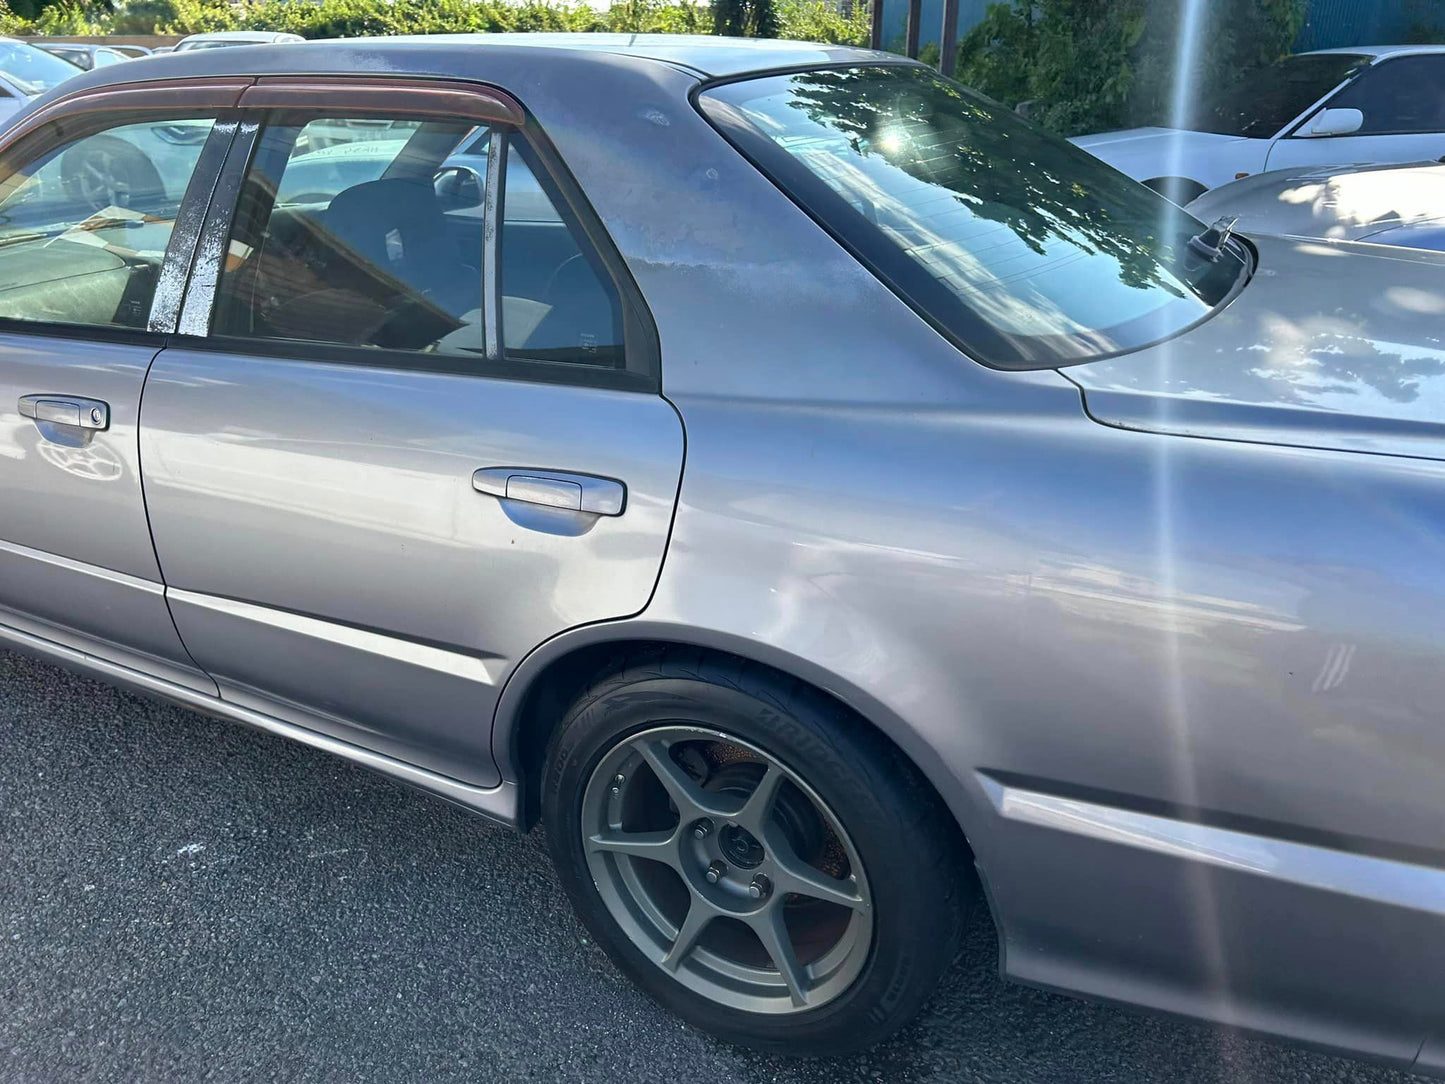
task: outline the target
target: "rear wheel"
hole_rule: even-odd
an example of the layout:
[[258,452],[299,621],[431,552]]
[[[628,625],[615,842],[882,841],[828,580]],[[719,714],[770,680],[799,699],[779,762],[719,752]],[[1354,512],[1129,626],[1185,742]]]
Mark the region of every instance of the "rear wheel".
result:
[[118,137],[99,135],[90,138],[64,153],[61,163],[62,180],[69,198],[81,203],[94,212],[108,207],[133,208],[149,207],[164,196],[164,186],[156,168],[149,158],[134,145]]
[[971,883],[936,797],[892,746],[813,690],[745,663],[665,652],[633,661],[578,698],[553,737],[542,794],[549,840],[561,877],[581,917],[619,966],[659,1001],[701,1029],[754,1047],[803,1053],[837,1053],[874,1043],[899,1028],[921,1008],[956,951],[963,907]]

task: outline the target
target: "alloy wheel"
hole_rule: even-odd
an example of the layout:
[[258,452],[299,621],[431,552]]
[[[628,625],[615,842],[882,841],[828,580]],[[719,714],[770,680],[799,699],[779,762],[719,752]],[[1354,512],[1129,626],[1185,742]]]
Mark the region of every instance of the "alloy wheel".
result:
[[757,746],[710,728],[675,722],[621,739],[600,759],[584,791],[581,812],[582,841],[592,879],[610,913],[642,954],[687,987],[721,1005],[753,1012],[784,1013],[815,1009],[843,994],[862,971],[873,941],[873,903],[862,861],[839,820],[799,774]]

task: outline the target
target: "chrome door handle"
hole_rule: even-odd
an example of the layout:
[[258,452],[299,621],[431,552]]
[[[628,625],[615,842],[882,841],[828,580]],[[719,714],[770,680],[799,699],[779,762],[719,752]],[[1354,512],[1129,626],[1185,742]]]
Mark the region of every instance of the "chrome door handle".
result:
[[524,502],[560,509],[585,512],[605,516],[619,516],[625,511],[626,487],[621,481],[597,476],[552,470],[517,467],[489,467],[476,470],[472,476],[473,489],[499,498]]
[[109,424],[109,405],[101,400],[60,395],[25,395],[18,400],[18,413],[39,423],[44,422],[89,430],[106,430]]

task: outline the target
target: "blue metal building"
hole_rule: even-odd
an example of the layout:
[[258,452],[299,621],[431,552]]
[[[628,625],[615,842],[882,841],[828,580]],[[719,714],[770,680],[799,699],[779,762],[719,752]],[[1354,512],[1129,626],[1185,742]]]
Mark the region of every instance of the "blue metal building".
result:
[[1309,0],[1306,11],[1306,22],[1297,41],[1298,51],[1370,44],[1395,44],[1417,39],[1423,33],[1445,41],[1445,0]]

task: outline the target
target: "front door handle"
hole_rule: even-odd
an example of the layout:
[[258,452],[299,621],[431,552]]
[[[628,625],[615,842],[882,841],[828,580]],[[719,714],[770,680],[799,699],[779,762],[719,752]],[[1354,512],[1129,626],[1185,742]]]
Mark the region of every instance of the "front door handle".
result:
[[69,396],[39,394],[22,396],[18,401],[19,414],[40,423],[48,423],[86,430],[106,430],[109,424],[109,405],[99,400]]
[[625,511],[626,487],[622,482],[609,478],[554,470],[516,467],[489,467],[475,470],[472,480],[474,489],[501,499],[519,501],[560,509],[585,512],[605,516],[619,516]]

